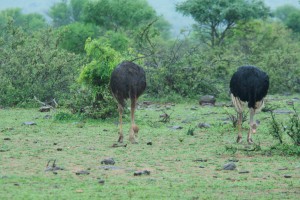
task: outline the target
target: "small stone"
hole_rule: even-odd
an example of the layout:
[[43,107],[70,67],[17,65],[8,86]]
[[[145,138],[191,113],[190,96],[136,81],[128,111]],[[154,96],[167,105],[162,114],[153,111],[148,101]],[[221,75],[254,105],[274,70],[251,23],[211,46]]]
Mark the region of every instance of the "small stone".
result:
[[198,159],[194,160],[194,162],[207,162],[209,160],[205,159]]
[[102,159],[101,164],[110,165],[114,165],[115,163],[114,159],[112,158],[108,158],[103,160]]
[[214,106],[216,101],[215,97],[211,95],[204,95],[206,96],[202,96],[199,101],[199,103],[201,106],[210,105]]
[[12,140],[9,138],[4,138],[4,140]]
[[152,145],[152,142],[147,142],[147,145]]
[[199,123],[198,126],[198,128],[210,128],[211,127],[210,124],[206,123]]
[[50,106],[43,106],[41,107],[40,107],[39,111],[42,112],[49,112],[51,108]]
[[184,128],[180,126],[173,126],[169,128],[172,128],[170,129],[179,130]]
[[251,173],[249,171],[245,170],[244,171],[240,171],[237,173],[242,174]]
[[227,161],[231,162],[239,162],[239,160],[235,158],[232,158]]
[[57,148],[57,151],[62,151],[64,149],[61,148]]
[[24,122],[23,125],[38,125],[34,122]]
[[82,170],[74,173],[77,175],[89,175],[90,173],[91,172],[84,170]]
[[206,168],[203,166],[199,166],[199,168]]
[[102,185],[106,182],[105,181],[101,179],[97,182]]
[[288,170],[288,168],[286,167],[284,168],[280,168],[277,170]]
[[236,169],[236,166],[234,162],[229,162],[231,163],[228,163],[223,166],[223,170],[232,170]]
[[150,175],[150,171],[146,170],[142,170],[144,171],[138,171],[134,172],[134,176],[148,175]]
[[292,178],[292,176],[290,175],[284,175],[284,178]]
[[42,118],[47,119],[51,119],[53,117],[50,115],[46,115]]

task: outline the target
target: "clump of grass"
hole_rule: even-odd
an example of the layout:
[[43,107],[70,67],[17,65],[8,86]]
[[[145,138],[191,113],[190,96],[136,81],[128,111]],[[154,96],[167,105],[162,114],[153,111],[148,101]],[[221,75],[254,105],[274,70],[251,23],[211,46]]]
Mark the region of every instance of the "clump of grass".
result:
[[[290,116],[289,120],[286,126],[282,121],[281,123],[277,121],[273,112],[271,112],[271,119],[272,117],[271,123],[270,121],[271,127],[269,132],[276,140],[280,143],[276,145],[271,148],[272,149],[276,149],[282,151],[287,154],[290,155],[300,155],[300,120],[299,115],[294,106],[293,105],[294,114]],[[290,145],[286,143],[282,138],[286,135],[292,140],[294,145]]]
[[270,125],[271,123],[271,128],[269,132],[273,137],[274,138],[279,141],[280,145],[281,144],[283,143],[282,134],[282,130],[280,124],[279,124],[277,120],[276,122],[275,116],[273,112],[269,112],[271,113],[271,117],[272,119]]
[[[237,127],[238,119],[238,113],[235,114],[235,115],[231,113],[229,113],[227,109],[225,109],[225,113],[228,117],[232,123],[232,124],[234,128]],[[247,118],[248,112],[245,112],[244,110],[242,117],[242,125],[246,120],[247,122]]]
[[78,119],[78,116],[75,115],[68,112],[61,111],[57,112],[54,116],[54,120],[59,121],[63,121],[74,120]]
[[291,139],[293,140],[294,144],[300,146],[300,120],[299,115],[296,110],[294,106],[293,107],[294,113],[291,117],[290,115],[289,123],[289,125],[288,127],[284,127],[284,130]]
[[187,130],[187,135],[193,136],[194,135],[195,127],[191,128],[193,127],[189,127],[188,132]]

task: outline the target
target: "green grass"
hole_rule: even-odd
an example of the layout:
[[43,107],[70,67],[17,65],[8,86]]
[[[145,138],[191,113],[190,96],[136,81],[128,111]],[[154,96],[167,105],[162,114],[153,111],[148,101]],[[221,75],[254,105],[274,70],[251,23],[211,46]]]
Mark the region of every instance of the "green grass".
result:
[[[0,182],[1,188],[0,199],[300,199],[300,158],[296,156],[287,156],[277,151],[269,151],[277,142],[269,133],[269,124],[271,117],[269,113],[258,113],[255,118],[261,121],[257,134],[253,136],[253,140],[260,147],[253,151],[255,145],[250,146],[245,142],[248,125],[244,123],[243,143],[236,144],[237,131],[233,128],[231,123],[224,124],[224,118],[228,117],[225,111],[234,114],[234,108],[216,107],[201,107],[195,103],[165,104],[154,104],[148,107],[142,107],[136,111],[136,123],[140,126],[139,139],[139,144],[129,144],[125,147],[111,148],[112,144],[117,141],[118,135],[117,118],[105,120],[87,120],[83,122],[79,122],[74,119],[62,121],[44,118],[48,113],[39,113],[37,109],[0,109]],[[99,162],[108,157],[114,157],[118,170],[104,170]],[[275,105],[282,109],[291,109],[286,103],[285,97],[278,97],[276,101],[271,98],[267,104]],[[64,168],[55,174],[50,171],[45,171],[49,159],[56,159],[57,166]],[[222,170],[223,165],[227,163],[229,159],[236,159],[237,169],[232,171]],[[130,122],[128,114],[124,119],[125,142],[128,143],[128,133]],[[170,123],[160,123],[159,115],[164,112],[170,114]],[[150,170],[151,175],[134,176],[134,171],[145,170]],[[212,127],[205,129],[196,128],[200,122],[209,123]],[[283,122],[288,119],[288,114],[279,114],[277,119]],[[78,175],[74,173],[81,170],[89,170],[90,175]],[[34,126],[21,125],[26,121],[33,121],[38,124]],[[296,110],[300,110],[300,101],[295,101]],[[171,126],[182,126],[181,130],[172,130]],[[187,135],[189,128],[194,128],[193,135]],[[238,172],[246,170],[250,172],[242,175]],[[98,184],[99,179],[105,180],[105,184]],[[285,142],[293,144],[286,137]],[[284,178],[288,174],[292,178]],[[54,116],[56,112],[49,113]],[[201,159],[206,162],[196,161]],[[146,144],[152,141],[152,145]]]

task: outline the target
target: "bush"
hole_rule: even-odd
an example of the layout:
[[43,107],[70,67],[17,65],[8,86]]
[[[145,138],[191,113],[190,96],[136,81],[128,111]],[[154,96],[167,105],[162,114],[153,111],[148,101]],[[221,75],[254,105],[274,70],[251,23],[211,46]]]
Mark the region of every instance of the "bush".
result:
[[0,105],[5,106],[13,106],[31,101],[35,95],[41,101],[45,102],[54,98],[59,101],[65,98],[70,90],[70,85],[74,82],[78,72],[76,67],[85,61],[82,57],[58,48],[59,38],[51,29],[43,30],[32,34],[24,33],[21,28],[17,28],[8,24],[5,30],[2,30],[2,36],[0,44],[0,58],[1,62],[0,69]]
[[[285,125],[282,121],[281,123],[276,120],[274,114],[271,110],[271,115],[272,119],[271,124],[270,131],[269,133],[277,140],[278,140],[279,144],[271,148],[274,149],[280,149],[285,151],[285,153],[289,154],[293,153],[299,155],[300,155],[300,122],[299,115],[296,111],[295,107],[293,107],[294,113],[290,117],[287,123]],[[294,145],[289,145],[284,139],[285,135],[286,136],[292,140],[293,144]]]

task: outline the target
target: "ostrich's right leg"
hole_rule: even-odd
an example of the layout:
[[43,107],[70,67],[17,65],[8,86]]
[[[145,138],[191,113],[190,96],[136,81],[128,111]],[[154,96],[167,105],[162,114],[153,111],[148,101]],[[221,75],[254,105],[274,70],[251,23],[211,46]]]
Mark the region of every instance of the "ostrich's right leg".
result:
[[135,110],[136,106],[137,98],[132,98],[131,101],[131,125],[129,139],[131,143],[137,143],[136,139],[139,129],[137,125],[135,124],[134,115]]
[[123,106],[120,104],[118,104],[119,118],[119,137],[118,141],[119,143],[123,143],[123,139],[124,135],[123,137],[122,124],[122,120]]
[[242,125],[243,113],[242,112],[238,112],[238,123],[237,121],[238,125],[238,132],[237,143],[240,143],[242,140]]

